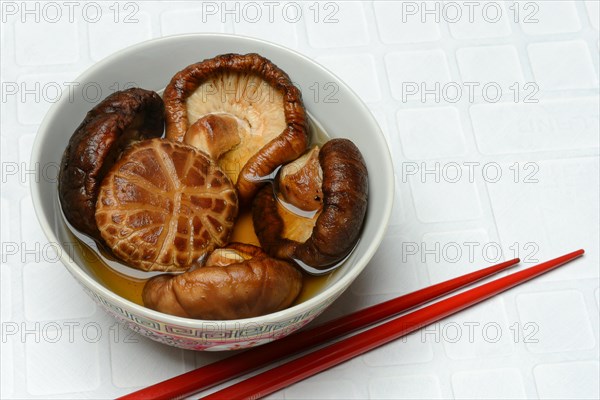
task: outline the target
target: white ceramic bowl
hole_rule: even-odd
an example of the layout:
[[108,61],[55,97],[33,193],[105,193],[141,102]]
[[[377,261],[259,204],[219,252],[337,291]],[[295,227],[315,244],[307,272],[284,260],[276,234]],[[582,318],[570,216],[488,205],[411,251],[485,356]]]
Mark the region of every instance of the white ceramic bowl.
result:
[[110,93],[133,85],[157,91],[163,90],[174,74],[188,65],[224,53],[258,53],[266,57],[288,73],[294,83],[301,89],[306,108],[331,137],[345,137],[351,139],[360,149],[366,161],[369,173],[369,199],[367,216],[360,241],[351,256],[319,292],[308,300],[282,311],[254,318],[225,321],[194,320],[164,314],[141,306],[118,296],[94,278],[80,254],[70,251],[72,241],[59,211],[56,182],[49,180],[32,181],[31,187],[34,207],[43,230],[50,241],[61,246],[61,260],[69,271],[95,301],[110,314],[130,328],[155,340],[181,348],[201,350],[223,350],[249,347],[280,338],[300,328],[315,318],[341,294],[361,272],[375,253],[383,237],[392,208],[394,179],[391,159],[383,134],[365,105],[339,78],[312,60],[284,47],[252,38],[218,34],[194,34],[168,37],[149,41],[127,48],[95,64],[75,81],[80,84],[53,105],[39,129],[32,152],[32,165],[58,165],[69,138],[89,110]]

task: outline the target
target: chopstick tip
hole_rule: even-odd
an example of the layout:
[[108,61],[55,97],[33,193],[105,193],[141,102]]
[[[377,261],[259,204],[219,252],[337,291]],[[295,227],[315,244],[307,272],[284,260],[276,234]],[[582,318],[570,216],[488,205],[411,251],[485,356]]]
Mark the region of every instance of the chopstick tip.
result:
[[565,254],[564,257],[571,257],[573,258],[578,257],[584,254],[585,252],[585,250],[583,249],[579,249],[572,252]]

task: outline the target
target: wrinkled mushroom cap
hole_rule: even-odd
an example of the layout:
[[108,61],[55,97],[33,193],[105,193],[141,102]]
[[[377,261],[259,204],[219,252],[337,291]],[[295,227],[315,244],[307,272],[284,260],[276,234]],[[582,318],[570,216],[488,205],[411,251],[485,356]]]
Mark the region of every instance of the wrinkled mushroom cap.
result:
[[105,177],[98,198],[96,209],[96,220],[102,237],[114,254],[131,266],[145,271],[183,271],[194,265],[203,263],[205,257],[216,247],[224,246],[229,239],[238,210],[237,197],[233,184],[214,162],[203,153],[189,146],[162,139],[152,139],[135,144],[126,151]]
[[[253,203],[253,221],[256,234],[263,248],[273,257],[299,261],[318,269],[326,268],[343,260],[351,251],[358,240],[367,208],[368,190],[368,175],[365,163],[359,150],[352,142],[346,139],[333,139],[326,143],[319,152],[319,160],[322,171],[323,208],[313,221],[299,221],[285,222],[289,216],[282,212],[279,201],[275,196],[272,188],[266,187],[260,190]],[[308,234],[297,231],[310,228]]]
[[145,306],[161,312],[182,317],[210,320],[222,320],[254,317],[278,311],[289,307],[298,295],[302,286],[302,275],[288,262],[272,258],[259,248],[248,244],[232,243],[224,249],[217,249],[209,257],[206,266],[176,276],[162,275],[150,279],[145,285],[142,296]]
[[[305,150],[308,142],[306,115],[300,92],[291,82],[288,75],[267,59],[257,54],[225,54],[189,66],[175,75],[165,90],[164,97],[166,112],[166,135],[170,140],[183,141],[190,127],[198,121],[209,116],[224,117],[237,121],[235,132],[240,141],[218,157],[218,163],[236,185],[242,202],[249,202],[262,183],[256,179],[269,175],[280,165],[296,158]],[[202,151],[211,152],[201,146]]]
[[106,98],[92,109],[72,135],[62,158],[59,176],[59,196],[63,213],[71,225],[78,230],[98,240],[100,236],[95,219],[95,206],[100,185],[106,173],[127,146],[136,141],[161,136],[164,129],[164,108],[162,100],[157,93],[138,88],[116,92]]

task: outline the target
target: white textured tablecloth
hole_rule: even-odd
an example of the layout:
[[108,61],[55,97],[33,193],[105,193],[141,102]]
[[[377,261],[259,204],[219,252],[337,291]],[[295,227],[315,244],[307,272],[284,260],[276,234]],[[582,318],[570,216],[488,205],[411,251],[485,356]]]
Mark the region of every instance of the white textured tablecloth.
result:
[[61,89],[97,61],[126,46],[159,36],[190,32],[227,32],[264,38],[292,48],[318,61],[345,80],[370,107],[386,135],[396,168],[396,200],[389,230],[376,256],[355,283],[320,319],[331,318],[510,257],[521,256],[525,267],[583,246],[588,253],[575,263],[432,326],[272,395],[276,398],[599,398],[599,244],[599,1],[421,2],[228,2],[3,2],[2,7],[1,69],[2,89],[1,142],[2,172],[1,215],[1,315],[2,319],[1,392],[2,398],[113,398],[225,356],[172,349],[125,331],[93,304],[54,256],[39,227],[30,203],[29,182],[47,173],[30,164],[30,152],[39,123]]

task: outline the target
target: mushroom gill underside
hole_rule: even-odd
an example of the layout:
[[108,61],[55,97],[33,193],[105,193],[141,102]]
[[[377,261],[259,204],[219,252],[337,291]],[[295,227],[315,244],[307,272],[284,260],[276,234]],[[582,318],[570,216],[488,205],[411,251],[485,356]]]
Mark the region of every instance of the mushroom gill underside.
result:
[[[203,82],[186,100],[187,119],[190,127],[185,136],[194,136],[194,125],[197,121],[211,119],[213,131],[217,131],[213,138],[220,142],[223,137],[228,138],[217,159],[217,163],[235,184],[240,172],[251,157],[260,151],[263,147],[282,133],[286,127],[282,93],[255,74],[234,72],[217,74]],[[203,143],[192,138],[183,138],[188,143],[192,143],[211,155],[216,153],[210,148],[214,142]]]

